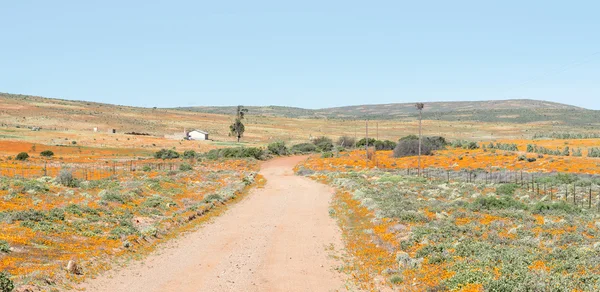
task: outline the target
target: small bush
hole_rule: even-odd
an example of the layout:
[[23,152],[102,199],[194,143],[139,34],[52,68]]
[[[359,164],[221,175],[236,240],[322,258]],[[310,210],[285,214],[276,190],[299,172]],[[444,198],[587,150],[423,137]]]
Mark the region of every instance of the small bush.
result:
[[41,156],[46,157],[50,157],[54,156],[54,155],[53,151],[47,150],[43,151],[40,154]]
[[189,171],[193,170],[193,168],[190,164],[186,163],[184,163],[180,165],[179,168],[180,171]]
[[494,197],[480,197],[476,199],[476,201],[471,204],[474,209],[485,209],[489,210],[506,209],[517,209],[526,210],[527,206],[511,197],[507,196],[504,196],[499,199]]
[[3,241],[5,240],[0,240],[0,253],[9,253],[10,251],[10,247],[8,243],[9,242]]
[[[367,139],[365,138],[363,138],[356,142],[356,147],[359,148],[365,148],[365,147],[367,143]],[[373,146],[377,140],[373,138],[369,138],[368,140],[368,144],[369,146]]]
[[334,157],[334,154],[331,152],[323,152],[321,156],[323,158],[330,158]]
[[316,150],[320,152],[323,152],[332,151],[334,147],[332,140],[327,137],[324,136],[313,139],[312,143],[316,146]]
[[352,137],[346,136],[341,136],[337,141],[337,145],[345,148],[349,148],[354,147],[354,146],[356,143],[356,139]]
[[526,159],[528,160],[526,161],[531,162],[535,162],[537,159],[534,157],[530,157]]
[[498,195],[514,195],[515,191],[519,188],[519,186],[515,184],[502,184],[496,188],[496,191]]
[[169,149],[170,150],[165,149],[161,149],[154,154],[154,157],[157,159],[175,159],[180,157],[180,154],[177,152],[173,150]]
[[198,156],[197,152],[196,152],[193,150],[185,150],[183,154],[183,158],[188,159],[192,159]]
[[13,291],[14,287],[14,283],[13,282],[10,278],[10,274],[7,274],[9,273],[2,271],[4,272],[0,272],[0,292],[9,292]]
[[268,149],[271,154],[276,155],[283,156],[289,154],[288,151],[287,146],[286,148],[285,142],[281,141],[277,141],[268,145]]
[[[398,157],[414,156],[418,155],[418,151],[419,147],[418,137],[414,135],[412,135],[401,138],[398,143],[394,149],[393,156]],[[437,136],[432,137],[422,137],[421,150],[421,155],[433,155],[433,151],[437,150],[444,149],[447,144],[445,138]],[[477,144],[473,142],[475,144],[468,147],[474,146],[478,147]]]
[[219,201],[219,202],[223,201],[223,199],[220,195],[216,194],[211,194],[207,196],[206,196],[203,201],[207,203],[209,203],[215,201]]
[[379,140],[375,141],[374,145],[377,151],[378,150],[393,150],[396,146],[397,145],[395,142],[387,140],[381,141],[383,140]]
[[102,201],[107,202],[114,202],[123,204],[126,200],[125,199],[122,195],[115,191],[105,191],[103,195],[102,196]]
[[214,149],[208,152],[205,156],[209,159],[230,158],[254,158],[260,160],[265,159],[266,155],[265,151],[263,149],[252,147],[235,147],[233,148]]
[[75,141],[71,141],[72,146],[73,145],[76,145],[78,143]]
[[20,161],[24,161],[28,159],[30,157],[27,152],[22,152],[18,154],[15,159]]
[[390,278],[390,282],[395,285],[399,285],[399,284],[403,283],[403,281],[402,277],[398,275],[395,275]]
[[317,148],[314,144],[310,143],[300,143],[302,144],[297,144],[292,146],[289,150],[293,153],[309,153],[314,152],[318,149]]
[[73,175],[72,171],[69,169],[61,169],[58,176],[56,178],[56,182],[65,186],[70,187],[75,187],[77,186],[77,182]]
[[535,205],[533,212],[535,213],[539,213],[543,214],[546,213],[550,213],[556,211],[565,213],[570,214],[576,213],[580,211],[579,209],[571,204],[562,201],[558,202],[540,202]]
[[330,138],[323,136],[315,138],[312,141],[313,144],[316,145],[323,143],[328,143],[332,144],[332,140]]
[[142,169],[144,172],[148,172],[152,170],[150,166],[148,165],[144,165]]
[[524,161],[528,158],[524,155],[520,155],[519,157],[518,155],[518,161]]

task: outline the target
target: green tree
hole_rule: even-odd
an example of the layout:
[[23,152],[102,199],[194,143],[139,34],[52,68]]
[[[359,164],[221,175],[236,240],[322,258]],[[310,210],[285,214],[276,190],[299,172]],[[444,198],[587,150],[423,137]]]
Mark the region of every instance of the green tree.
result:
[[245,127],[241,120],[243,120],[245,115],[248,111],[249,110],[245,108],[241,105],[240,104],[237,108],[236,113],[236,117],[234,121],[230,126],[230,135],[237,137],[237,142],[239,142],[241,137],[243,137],[243,133],[245,132]]

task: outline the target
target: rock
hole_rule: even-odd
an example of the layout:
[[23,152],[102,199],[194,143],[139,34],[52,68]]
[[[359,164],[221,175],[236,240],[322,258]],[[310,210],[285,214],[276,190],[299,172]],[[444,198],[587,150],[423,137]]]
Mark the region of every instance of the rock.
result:
[[82,275],[83,273],[82,269],[81,268],[74,260],[70,260],[67,265],[66,269],[68,273],[78,275]]
[[436,219],[440,220],[445,219],[449,216],[448,215],[446,212],[439,212],[441,213],[436,213],[435,215]]

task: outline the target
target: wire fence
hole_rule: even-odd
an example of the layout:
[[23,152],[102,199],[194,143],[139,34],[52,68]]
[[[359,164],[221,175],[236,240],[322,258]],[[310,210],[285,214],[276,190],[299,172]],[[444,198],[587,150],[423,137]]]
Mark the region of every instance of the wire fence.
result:
[[194,164],[194,160],[186,161],[176,160],[178,161],[153,161],[128,160],[124,161],[112,161],[89,163],[67,163],[53,162],[38,163],[22,162],[4,163],[0,164],[0,176],[14,178],[34,179],[44,177],[57,177],[62,169],[68,169],[72,174],[74,178],[82,180],[97,180],[104,179],[115,176],[127,175],[137,171],[170,171],[177,170],[184,163]]
[[[466,169],[460,170],[452,170],[436,168],[425,168],[421,170],[421,175],[427,179],[451,182],[460,182],[486,184],[514,184],[530,192],[536,197],[544,200],[553,201],[558,201],[562,200],[581,208],[596,209],[600,212],[600,176],[589,174],[575,174],[569,173],[570,179],[566,176],[567,183],[563,182],[557,179],[558,172],[543,173],[505,170],[500,169],[480,170],[470,170]],[[408,168],[400,171],[408,175],[418,176],[419,172],[417,168]]]

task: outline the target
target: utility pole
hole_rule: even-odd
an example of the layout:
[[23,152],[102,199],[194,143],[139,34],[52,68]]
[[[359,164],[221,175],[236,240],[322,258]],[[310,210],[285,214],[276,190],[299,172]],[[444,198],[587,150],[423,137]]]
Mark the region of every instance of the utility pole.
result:
[[366,120],[366,136],[365,141],[366,139],[365,147],[366,153],[365,151],[366,157],[366,168],[368,165],[368,159],[369,161],[368,152],[369,141],[368,138],[368,120]]
[[418,175],[420,178],[421,174],[421,154],[422,136],[422,129],[421,131],[422,125],[422,109],[424,108],[424,104],[422,103],[418,103],[415,105],[418,110],[419,110],[419,131],[418,150]]

